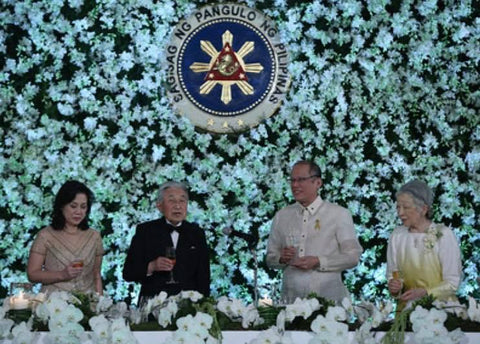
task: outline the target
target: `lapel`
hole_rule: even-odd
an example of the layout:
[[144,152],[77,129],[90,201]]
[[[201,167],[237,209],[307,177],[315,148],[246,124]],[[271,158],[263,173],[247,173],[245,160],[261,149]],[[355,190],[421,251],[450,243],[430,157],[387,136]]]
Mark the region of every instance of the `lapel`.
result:
[[[151,228],[152,236],[149,237],[151,241],[149,245],[153,249],[154,254],[158,254],[163,255],[165,250],[165,247],[169,246],[173,246],[173,242],[169,231],[168,231],[166,222],[164,218],[161,218],[153,223]],[[148,241],[148,236],[147,239]]]

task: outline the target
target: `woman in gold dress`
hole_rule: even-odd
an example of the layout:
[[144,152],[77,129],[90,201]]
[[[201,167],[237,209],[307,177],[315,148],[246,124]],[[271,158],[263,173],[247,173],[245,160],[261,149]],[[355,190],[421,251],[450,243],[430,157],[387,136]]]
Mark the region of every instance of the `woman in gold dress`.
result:
[[444,225],[435,223],[431,220],[433,197],[433,192],[423,181],[414,180],[401,187],[396,196],[397,202],[397,213],[403,224],[395,229],[390,236],[387,252],[387,270],[388,288],[391,294],[399,300],[399,309],[404,308],[408,303],[421,298],[427,294],[441,300],[456,300],[456,291],[460,283],[462,272],[460,251],[458,242],[452,230]]
[[67,181],[59,190],[55,199],[51,225],[44,228],[37,234],[30,251],[27,269],[28,278],[32,282],[42,283],[42,292],[63,291],[76,291],[84,293],[96,292],[103,295],[103,287],[101,277],[101,270],[102,258],[104,251],[100,234],[89,227],[88,220],[93,198],[93,194],[87,186],[77,181]]

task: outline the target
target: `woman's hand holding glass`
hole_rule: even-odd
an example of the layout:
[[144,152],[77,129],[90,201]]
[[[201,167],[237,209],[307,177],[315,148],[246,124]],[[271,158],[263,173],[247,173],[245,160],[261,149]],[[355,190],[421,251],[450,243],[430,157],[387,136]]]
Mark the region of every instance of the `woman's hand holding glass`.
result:
[[400,297],[402,292],[403,286],[403,280],[402,275],[400,271],[395,271],[392,273],[392,277],[388,282],[388,287],[390,292],[393,297],[398,298]]
[[83,269],[83,261],[81,265],[76,261],[75,261],[73,262],[72,262],[63,269],[62,274],[63,278],[61,279],[64,281],[68,281],[73,279],[77,277],[82,273]]

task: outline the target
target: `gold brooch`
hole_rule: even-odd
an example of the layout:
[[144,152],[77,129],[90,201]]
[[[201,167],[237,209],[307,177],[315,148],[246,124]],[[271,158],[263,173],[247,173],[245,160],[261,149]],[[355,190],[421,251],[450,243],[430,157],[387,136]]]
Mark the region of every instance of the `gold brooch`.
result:
[[315,222],[315,228],[316,230],[320,230],[321,226],[320,227],[320,223],[318,219],[316,219]]

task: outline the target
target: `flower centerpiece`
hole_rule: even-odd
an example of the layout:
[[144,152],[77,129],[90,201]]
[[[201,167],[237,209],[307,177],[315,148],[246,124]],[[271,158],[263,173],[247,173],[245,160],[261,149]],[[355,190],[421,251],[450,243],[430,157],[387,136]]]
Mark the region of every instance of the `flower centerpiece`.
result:
[[[429,296],[418,301],[395,316],[393,303],[388,300],[374,303],[362,300],[357,302],[347,299],[336,305],[329,301],[312,295],[304,299],[298,298],[291,304],[265,307],[259,307],[226,297],[221,297],[217,300],[202,295],[194,291],[186,291],[172,297],[163,292],[152,298],[140,308],[129,307],[123,302],[116,303],[106,296],[53,292],[40,303],[26,320],[10,319],[7,305],[0,309],[0,340],[10,340],[15,339],[15,343],[32,343],[37,331],[45,331],[46,340],[51,343],[80,343],[90,340],[96,343],[137,343],[133,330],[168,330],[173,332],[163,343],[190,343],[217,344],[223,342],[222,331],[235,330],[254,330],[260,332],[247,344],[273,343],[294,344],[290,331],[309,331],[310,343],[341,342],[347,344],[359,343],[380,344],[403,343],[407,336],[418,343],[429,342],[435,336],[439,336],[448,343],[460,343],[466,338],[463,329],[480,331],[480,306],[477,300],[470,298],[467,303],[453,302],[440,302]],[[382,339],[378,338],[377,331],[388,331]],[[355,331],[352,340],[349,331]]]

